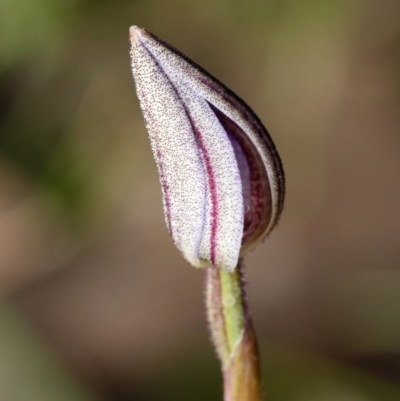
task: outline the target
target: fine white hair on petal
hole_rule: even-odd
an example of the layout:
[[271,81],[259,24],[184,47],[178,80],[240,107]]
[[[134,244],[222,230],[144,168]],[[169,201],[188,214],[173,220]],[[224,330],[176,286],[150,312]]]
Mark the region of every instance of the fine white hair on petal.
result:
[[217,80],[196,64],[171,46],[144,30],[134,26],[130,28],[132,69],[139,99],[149,134],[153,153],[157,164],[163,193],[164,210],[168,228],[175,243],[189,262],[195,266],[202,266],[211,263],[229,271],[235,269],[241,250],[245,250],[269,232],[276,223],[283,207],[284,189],[284,176],[282,166],[274,145],[267,131],[252,110],[239,98]]

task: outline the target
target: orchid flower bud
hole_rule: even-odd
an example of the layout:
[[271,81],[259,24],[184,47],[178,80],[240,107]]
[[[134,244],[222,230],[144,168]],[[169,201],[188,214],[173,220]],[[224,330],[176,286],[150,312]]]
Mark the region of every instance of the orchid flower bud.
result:
[[134,26],[130,28],[131,62],[137,93],[149,136],[152,150],[157,165],[163,196],[164,215],[169,232],[175,244],[189,263],[196,267],[205,267],[211,264],[228,271],[233,271],[243,253],[268,234],[276,224],[283,207],[284,193],[284,175],[281,162],[272,140],[264,126],[252,110],[236,95],[194,62],[172,47],[144,29]]

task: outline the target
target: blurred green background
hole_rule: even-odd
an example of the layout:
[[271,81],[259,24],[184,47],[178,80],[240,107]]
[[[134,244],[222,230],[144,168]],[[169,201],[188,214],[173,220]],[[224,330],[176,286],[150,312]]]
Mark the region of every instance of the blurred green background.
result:
[[128,27],[133,24],[144,27],[184,52],[240,95],[255,110],[270,131],[281,154],[287,177],[287,202],[279,228],[247,258],[250,298],[263,360],[265,399],[271,401],[345,400],[350,401],[400,400],[400,2],[396,0],[67,0],[0,0],[0,291],[0,401],[94,400],[115,401],[222,400],[219,368],[208,339],[203,308],[203,273],[188,266],[174,247],[165,227],[158,179],[139,108],[129,66]]

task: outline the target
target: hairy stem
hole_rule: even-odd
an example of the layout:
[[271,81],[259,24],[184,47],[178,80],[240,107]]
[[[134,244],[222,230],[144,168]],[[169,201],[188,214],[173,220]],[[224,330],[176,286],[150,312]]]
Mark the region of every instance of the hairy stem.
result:
[[212,340],[221,363],[224,382],[224,401],[261,401],[260,389],[259,362],[255,336],[248,310],[242,264],[240,260],[235,272],[229,273],[213,266],[207,268],[206,285],[206,300],[207,314]]

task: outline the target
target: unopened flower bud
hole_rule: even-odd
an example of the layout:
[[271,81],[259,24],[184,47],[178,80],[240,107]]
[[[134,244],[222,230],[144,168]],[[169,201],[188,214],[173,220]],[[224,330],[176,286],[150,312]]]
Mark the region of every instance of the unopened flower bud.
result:
[[236,95],[208,73],[181,53],[146,30],[133,26],[130,31],[132,69],[141,109],[143,113],[162,187],[164,211],[167,226],[175,244],[189,262],[198,268],[212,264],[227,271],[233,271],[244,252],[269,233],[276,223],[282,210],[284,197],[284,174],[278,154],[268,132],[253,111]]

